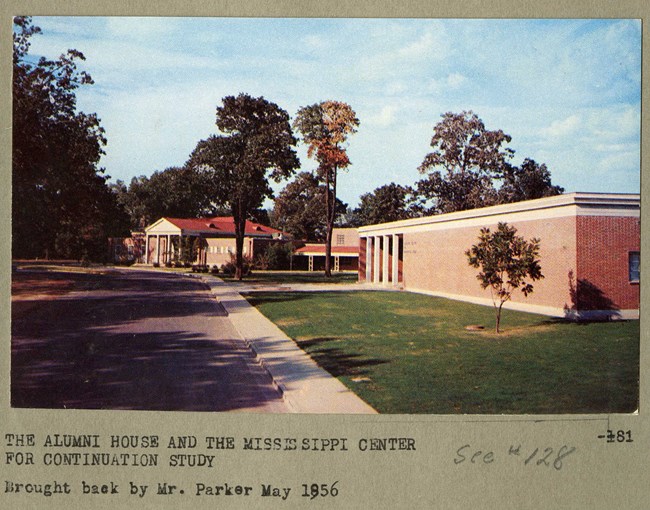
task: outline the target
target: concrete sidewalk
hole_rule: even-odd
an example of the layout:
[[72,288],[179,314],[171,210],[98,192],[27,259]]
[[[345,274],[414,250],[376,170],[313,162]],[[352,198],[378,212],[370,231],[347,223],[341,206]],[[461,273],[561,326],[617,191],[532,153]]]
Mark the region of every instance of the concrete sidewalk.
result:
[[235,287],[216,278],[202,278],[225,309],[233,325],[242,337],[256,353],[261,364],[270,374],[282,393],[285,400],[294,413],[303,413],[376,414],[375,410],[357,396],[338,380],[316,364],[298,345],[242,297]]

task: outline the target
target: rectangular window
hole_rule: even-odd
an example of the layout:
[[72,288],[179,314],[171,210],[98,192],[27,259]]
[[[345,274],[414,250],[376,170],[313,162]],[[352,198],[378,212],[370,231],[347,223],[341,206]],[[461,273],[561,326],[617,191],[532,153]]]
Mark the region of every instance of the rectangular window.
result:
[[634,282],[638,283],[640,280],[640,252],[629,252],[629,278],[630,282]]
[[337,234],[337,245],[344,245],[345,241],[345,235],[341,234]]

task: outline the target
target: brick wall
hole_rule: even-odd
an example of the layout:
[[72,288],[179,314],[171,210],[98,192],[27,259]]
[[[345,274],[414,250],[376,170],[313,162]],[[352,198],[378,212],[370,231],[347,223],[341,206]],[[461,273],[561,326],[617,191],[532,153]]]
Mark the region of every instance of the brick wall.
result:
[[[427,232],[405,233],[404,242],[403,280],[406,288],[481,298],[490,299],[490,291],[482,289],[476,277],[478,270],[469,266],[464,252],[477,242],[481,226],[474,226],[433,230]],[[576,217],[557,218],[508,222],[517,228],[518,234],[528,239],[535,237],[542,239],[540,253],[542,272],[546,278],[534,283],[534,292],[526,298],[519,292],[515,292],[511,301],[528,304],[560,308],[571,306],[569,275],[576,273]],[[497,222],[482,225],[495,229]]]
[[591,310],[602,309],[639,309],[639,284],[629,282],[629,252],[640,250],[640,218],[597,216],[579,216],[577,220],[578,259],[575,286],[580,309]]

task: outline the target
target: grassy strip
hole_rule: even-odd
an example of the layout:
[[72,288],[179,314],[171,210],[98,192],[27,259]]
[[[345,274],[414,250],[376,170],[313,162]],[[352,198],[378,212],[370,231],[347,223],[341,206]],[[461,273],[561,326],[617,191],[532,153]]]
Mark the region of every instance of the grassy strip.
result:
[[[251,293],[247,298],[291,337],[322,366],[382,413],[590,413],[631,412],[637,408],[639,365],[639,320],[602,323],[572,323],[537,315],[505,310],[502,319],[504,332],[498,335],[492,332],[494,317],[492,308],[408,293],[369,292],[333,292],[329,293]],[[485,324],[485,331],[466,331],[465,325]]]

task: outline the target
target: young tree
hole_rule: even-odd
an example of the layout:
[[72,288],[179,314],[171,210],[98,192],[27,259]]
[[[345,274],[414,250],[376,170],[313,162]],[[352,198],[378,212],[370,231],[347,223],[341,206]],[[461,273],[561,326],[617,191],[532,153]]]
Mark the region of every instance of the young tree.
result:
[[269,184],[269,178],[277,182],[289,177],[300,165],[294,147],[297,142],[292,133],[288,114],[278,106],[262,97],[254,98],[246,94],[224,97],[222,106],[217,107],[216,124],[222,134],[200,141],[190,157],[189,166],[203,172],[209,172],[212,178],[215,202],[225,204],[230,208],[235,222],[236,242],[236,278],[241,280],[243,267],[243,246],[246,221],[252,212],[260,208],[265,198],[274,196]]
[[505,302],[511,299],[512,293],[518,289],[526,296],[534,291],[532,282],[543,278],[539,258],[540,240],[536,238],[526,241],[523,237],[516,235],[516,228],[500,221],[495,232],[491,232],[489,228],[481,228],[478,243],[465,252],[470,266],[481,269],[477,277],[483,289],[490,288],[496,315],[496,332],[500,333],[500,321],[502,308]]
[[308,157],[314,157],[318,162],[316,174],[320,182],[325,185],[326,232],[325,241],[326,246],[325,269],[325,276],[331,276],[331,253],[332,231],[336,217],[336,191],[338,170],[348,168],[350,162],[344,145],[349,135],[355,133],[359,123],[355,113],[348,104],[336,101],[326,101],[300,108],[293,126],[299,131],[308,147]]
[[[325,240],[327,229],[325,202],[326,187],[321,184],[316,176],[309,172],[300,172],[278,195],[275,200],[272,218],[272,226],[292,234],[294,238],[321,242]],[[335,212],[337,218],[345,213],[347,206],[337,198]]]
[[356,211],[356,221],[359,221],[361,225],[369,225],[400,220],[409,218],[416,217],[417,213],[414,208],[413,190],[409,187],[400,185],[393,183],[378,187],[371,193],[366,193],[360,196],[360,204]]
[[497,202],[497,193],[493,184],[493,179],[501,176],[508,161],[515,152],[503,146],[511,141],[511,137],[500,130],[492,131],[487,130],[482,120],[471,111],[464,111],[459,114],[448,112],[442,115],[442,120],[434,128],[434,134],[431,140],[431,145],[434,150],[426,156],[419,168],[420,174],[426,174],[425,178],[418,182],[418,191],[425,198],[434,202],[431,212],[445,213],[475,208],[493,204]]

